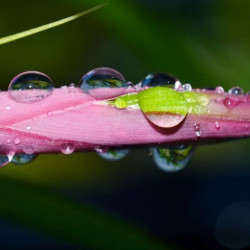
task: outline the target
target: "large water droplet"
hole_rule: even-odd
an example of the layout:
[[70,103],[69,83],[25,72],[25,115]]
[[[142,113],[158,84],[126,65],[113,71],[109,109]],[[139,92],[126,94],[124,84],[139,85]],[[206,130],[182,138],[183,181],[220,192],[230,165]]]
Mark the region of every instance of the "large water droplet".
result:
[[106,94],[110,93],[110,88],[123,88],[127,86],[126,81],[122,74],[111,68],[103,67],[101,68],[97,68],[87,73],[82,77],[80,81],[79,86],[83,91],[96,98],[101,98]]
[[229,94],[236,95],[243,95],[244,93],[243,89],[237,86],[236,86],[232,88],[228,91]]
[[186,166],[192,155],[194,147],[193,145],[179,145],[177,146],[153,148],[151,150],[153,154],[153,157],[154,161],[159,168],[165,171],[170,172],[174,172],[178,171],[182,169]]
[[21,165],[26,164],[32,161],[37,155],[33,154],[17,154],[12,158],[11,162],[15,164]]
[[61,145],[59,146],[62,153],[65,154],[69,154],[73,153],[75,149],[75,145],[72,143],[61,143],[63,144],[59,144]]
[[140,86],[143,87],[147,87],[164,86],[172,88],[175,88],[175,84],[178,80],[178,79],[171,75],[166,73],[152,73],[148,75],[140,82]]
[[103,158],[103,159],[108,160],[114,161],[119,160],[125,157],[129,152],[129,150],[127,149],[121,149],[117,150],[109,150],[105,152],[97,152],[97,154]]
[[46,75],[40,72],[34,71],[28,71],[20,74],[15,77],[10,83],[8,89],[9,96],[14,100],[18,102],[25,103],[30,103],[40,101],[52,94],[54,86],[52,80]]

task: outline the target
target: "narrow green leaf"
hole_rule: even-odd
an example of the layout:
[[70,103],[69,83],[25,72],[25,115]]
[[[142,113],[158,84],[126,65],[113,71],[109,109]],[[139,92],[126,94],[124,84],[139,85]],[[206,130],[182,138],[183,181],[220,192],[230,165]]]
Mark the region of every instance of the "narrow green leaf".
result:
[[79,13],[63,19],[47,24],[43,25],[39,27],[34,28],[18,33],[11,35],[6,37],[0,38],[0,45],[10,42],[38,33],[55,27],[66,23],[74,20],[82,16],[90,13],[106,5],[108,3],[105,3]]

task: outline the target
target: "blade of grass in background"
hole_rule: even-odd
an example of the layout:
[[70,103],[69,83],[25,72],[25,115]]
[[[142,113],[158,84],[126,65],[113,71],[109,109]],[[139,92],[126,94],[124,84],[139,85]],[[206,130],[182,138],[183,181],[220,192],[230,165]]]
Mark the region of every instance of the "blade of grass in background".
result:
[[41,32],[55,27],[66,23],[72,21],[76,19],[92,12],[106,5],[107,3],[103,4],[102,4],[87,10],[71,16],[54,22],[31,29],[18,33],[11,35],[6,37],[0,38],[0,45],[8,43],[25,37]]

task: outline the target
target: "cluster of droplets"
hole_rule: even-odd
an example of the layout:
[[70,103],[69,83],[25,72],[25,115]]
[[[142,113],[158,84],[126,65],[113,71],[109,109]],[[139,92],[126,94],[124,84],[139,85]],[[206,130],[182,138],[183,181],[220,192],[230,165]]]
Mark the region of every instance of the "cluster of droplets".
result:
[[[118,92],[111,91],[119,95],[119,91],[125,88],[133,88],[138,91],[151,87],[161,86],[171,88],[180,91],[191,91],[192,87],[189,83],[183,84],[175,77],[169,74],[160,72],[158,73],[152,73],[148,75],[137,84],[132,84],[131,82],[127,82],[121,73],[111,68],[103,67],[89,71],[81,79],[78,88],[92,96],[96,99],[102,99],[103,97],[109,97],[109,90],[114,89]],[[53,93],[54,85],[52,80],[46,75],[37,71],[28,71],[18,75],[11,81],[8,89],[9,97],[14,100],[23,103],[33,103],[43,100]],[[173,172],[180,170],[187,164],[193,152],[194,147],[191,145],[179,145],[177,146],[152,148],[151,153],[157,166],[163,170]],[[0,166],[3,166],[10,162],[17,164],[25,164],[30,162],[36,157],[33,146],[27,146],[22,149],[24,153],[15,155],[11,150],[2,149],[0,157]],[[98,155],[107,160],[119,160],[123,158],[128,154],[129,150],[125,149],[118,149],[102,150],[97,147],[96,151]],[[240,87],[236,86],[227,92],[233,97],[228,96],[222,100],[225,106],[230,109],[237,105],[238,101],[232,96],[243,95],[244,93]],[[64,154],[72,154],[75,150],[75,144],[70,142],[64,142],[59,145],[60,151]],[[200,123],[194,123],[194,131],[198,139],[201,135]],[[63,86],[72,94],[76,92],[77,86],[72,82],[69,87]],[[224,94],[224,90],[221,86],[214,88],[208,88],[219,94]],[[16,146],[20,143],[20,138],[16,137],[12,140]],[[201,105],[207,105],[208,100],[204,98],[200,100]],[[216,120],[215,128],[220,130],[220,123]],[[28,124],[25,129],[29,130],[32,128]],[[47,115],[52,117],[52,112],[49,111]],[[12,109],[8,104],[6,110]],[[250,95],[249,91],[246,95]]]
[[[191,84],[183,84],[175,77],[166,73],[152,73],[148,75],[137,84],[132,84],[131,82],[127,82],[121,73],[111,68],[101,67],[90,71],[83,76],[80,81],[79,86],[81,90],[97,99],[100,99],[104,96],[109,96],[109,90],[114,88],[118,91],[116,95],[119,95],[119,90],[126,88],[133,88],[137,91],[139,91],[149,87],[164,86],[181,91],[188,91],[192,90]],[[46,75],[37,71],[27,71],[18,75],[11,81],[8,89],[9,97],[16,102],[27,103],[32,103],[44,100],[46,98],[53,93],[54,85],[52,80]],[[162,169],[169,171],[175,171],[181,169],[186,164],[188,156],[183,157],[186,153],[189,146],[182,148],[155,148],[151,150],[154,156],[155,163]],[[0,155],[0,166],[3,166],[10,162],[17,164],[25,164],[31,162],[36,156],[34,153],[34,148],[31,146],[27,146],[23,148],[23,154],[6,154]],[[107,160],[119,160],[123,158],[128,154],[129,150],[125,149],[118,149],[102,150],[95,148],[98,155]],[[60,151],[64,154],[72,154],[75,150],[75,144],[70,142],[64,142],[59,145]],[[75,84],[71,83],[68,88],[69,93],[75,93],[77,89]],[[15,145],[20,144],[20,138],[16,136],[13,140]],[[10,105],[6,106],[6,110],[11,110]],[[52,117],[52,112],[49,111],[47,115]],[[30,130],[31,126],[27,124],[26,129]],[[162,156],[165,160],[161,160]]]

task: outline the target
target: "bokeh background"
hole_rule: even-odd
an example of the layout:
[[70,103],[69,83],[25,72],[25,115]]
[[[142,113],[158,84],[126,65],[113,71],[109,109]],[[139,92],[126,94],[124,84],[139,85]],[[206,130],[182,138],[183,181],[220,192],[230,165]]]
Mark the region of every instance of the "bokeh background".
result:
[[[132,151],[124,160],[117,162],[106,162],[94,153],[75,153],[71,155],[41,155],[28,165],[21,166],[10,164],[0,170],[0,249],[180,249],[225,249],[225,247],[239,249],[250,247],[250,171],[249,140],[239,140],[218,144],[198,147],[188,166],[182,171],[175,173],[163,172],[155,166],[147,151],[143,149]],[[212,87],[220,85],[227,90],[236,85],[240,86],[247,92],[250,88],[250,14],[250,1],[218,0],[136,0],[132,1],[110,0],[108,5],[75,21],[39,34],[4,45],[0,46],[0,89],[6,90],[9,82],[16,74],[29,70],[37,70],[48,74],[58,86],[78,83],[83,74],[92,69],[103,66],[115,68],[123,74],[128,81],[138,82],[149,73],[158,71],[169,72],[184,82],[188,82],[194,87]],[[9,0],[0,2],[0,37],[42,25],[71,15],[105,2],[94,0],[43,0],[31,1]]]

